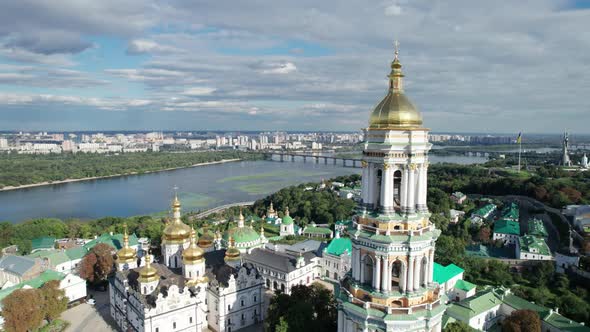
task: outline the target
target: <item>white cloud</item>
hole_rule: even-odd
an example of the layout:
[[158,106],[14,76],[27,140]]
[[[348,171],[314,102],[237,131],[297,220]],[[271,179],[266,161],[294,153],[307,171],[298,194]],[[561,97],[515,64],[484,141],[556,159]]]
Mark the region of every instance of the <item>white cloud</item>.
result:
[[137,54],[154,53],[168,53],[179,52],[180,50],[174,47],[169,46],[160,44],[154,41],[145,39],[136,39],[130,41],[127,49],[127,53],[135,55]]
[[184,91],[183,95],[194,96],[207,96],[213,94],[216,90],[215,88],[207,87],[194,87]]
[[262,70],[262,73],[267,74],[288,74],[297,70],[297,68],[294,63],[290,62],[285,62],[287,63],[277,64],[272,64],[270,68]]

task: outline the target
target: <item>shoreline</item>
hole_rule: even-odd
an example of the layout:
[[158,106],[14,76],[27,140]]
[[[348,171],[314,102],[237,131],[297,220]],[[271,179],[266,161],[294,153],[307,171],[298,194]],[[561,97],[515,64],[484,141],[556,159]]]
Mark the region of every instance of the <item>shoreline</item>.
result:
[[163,172],[196,167],[227,163],[232,162],[243,161],[239,158],[234,159],[226,159],[215,161],[200,163],[187,166],[182,166],[150,171],[140,172],[131,172],[127,173],[93,177],[89,177],[74,179],[68,179],[56,181],[48,182],[43,182],[31,184],[22,185],[18,186],[9,186],[2,188],[0,188],[0,192],[30,188],[45,186],[78,182],[112,178],[128,176],[133,175],[141,175],[146,174]]

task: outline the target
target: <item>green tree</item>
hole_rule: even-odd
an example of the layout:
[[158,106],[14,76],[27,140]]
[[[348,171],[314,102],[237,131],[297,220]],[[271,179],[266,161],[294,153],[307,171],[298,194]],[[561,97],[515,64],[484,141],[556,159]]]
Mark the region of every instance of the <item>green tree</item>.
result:
[[3,327],[6,331],[13,332],[22,332],[34,330],[39,327],[45,315],[43,310],[44,304],[44,300],[39,289],[18,289],[13,292],[4,299],[2,303],[2,315],[5,321]]
[[289,331],[289,327],[287,321],[283,318],[285,317],[280,317],[279,324],[275,327],[275,331],[278,332],[287,332]]
[[457,322],[452,322],[446,325],[444,329],[443,328],[443,332],[471,332],[472,328],[467,324],[461,321],[455,321]]
[[60,282],[56,280],[52,280],[45,283],[40,289],[40,293],[43,300],[43,311],[45,314],[45,318],[50,322],[58,317],[67,309],[68,299],[65,295],[65,291],[59,288]]

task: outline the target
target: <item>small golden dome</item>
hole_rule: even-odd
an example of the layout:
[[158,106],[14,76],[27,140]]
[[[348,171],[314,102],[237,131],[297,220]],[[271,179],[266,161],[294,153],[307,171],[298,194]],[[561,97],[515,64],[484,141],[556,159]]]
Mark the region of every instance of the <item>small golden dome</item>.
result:
[[396,48],[395,58],[391,65],[391,72],[389,76],[389,90],[387,94],[379,104],[375,107],[370,116],[369,125],[369,129],[378,130],[399,129],[403,129],[421,127],[423,123],[422,116],[418,110],[407,97],[403,91],[402,79],[404,76],[401,69],[402,66],[398,58],[398,52]]
[[117,258],[118,262],[123,263],[128,263],[132,262],[136,260],[136,253],[135,249],[129,247],[129,238],[127,229],[127,225],[125,222],[124,226],[123,245],[123,247],[118,251],[117,252]]
[[180,208],[181,206],[177,196],[175,196],[172,206],[173,210],[173,216],[172,221],[168,223],[165,227],[163,231],[163,239],[165,243],[183,243],[190,237],[191,229],[190,227],[182,222],[180,218]]
[[235,247],[235,242],[232,236],[229,239],[229,243],[230,243],[229,247],[226,251],[225,256],[225,261],[235,261],[240,259],[241,254],[239,250]]
[[204,227],[203,230],[202,234],[199,238],[197,243],[198,247],[205,249],[209,248],[213,245],[214,239],[213,235],[209,232],[207,227]]
[[202,259],[204,255],[204,251],[196,245],[196,243],[195,239],[196,233],[193,228],[191,232],[191,241],[189,247],[185,250],[183,252],[183,261],[188,264],[195,263]]
[[159,276],[156,269],[155,268],[151,266],[152,255],[147,255],[145,260],[146,262],[145,266],[140,269],[138,281],[142,283],[145,283],[159,280]]

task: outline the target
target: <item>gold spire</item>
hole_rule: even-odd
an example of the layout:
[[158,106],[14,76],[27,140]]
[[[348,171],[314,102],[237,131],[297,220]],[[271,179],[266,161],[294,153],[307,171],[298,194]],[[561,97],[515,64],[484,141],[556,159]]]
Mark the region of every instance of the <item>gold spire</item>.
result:
[[419,128],[422,126],[422,116],[416,108],[406,96],[403,91],[403,79],[404,75],[402,71],[402,66],[399,60],[399,44],[396,40],[394,44],[395,50],[394,55],[394,59],[391,64],[391,71],[388,76],[389,80],[389,90],[386,96],[375,108],[371,114],[369,122],[369,130],[381,130]]
[[163,239],[165,243],[184,243],[190,236],[191,228],[187,225],[182,222],[181,217],[181,206],[180,202],[176,193],[172,203],[172,209],[173,213],[172,217],[172,221],[168,222],[163,232]]
[[187,249],[183,251],[183,259],[184,263],[189,264],[193,264],[203,259],[204,254],[203,250],[197,246],[196,241],[196,233],[194,229],[192,229],[191,232],[190,240],[190,244],[188,248]]
[[286,206],[285,211],[285,216],[289,216],[289,208],[290,207]]
[[140,269],[138,281],[142,283],[145,283],[154,281],[159,280],[159,277],[157,271],[154,267],[151,266],[152,255],[147,255],[145,261],[146,262],[144,267]]
[[275,212],[274,208],[273,207],[273,203],[271,200],[270,205],[268,211],[269,212]]
[[121,263],[128,263],[132,262],[137,259],[136,258],[136,253],[135,249],[129,247],[129,239],[127,225],[125,222],[124,224],[123,245],[121,249],[117,252],[117,261]]
[[243,226],[244,228],[244,223],[245,219],[242,212],[242,207],[241,205],[239,211],[238,223],[238,227],[242,228]]
[[225,261],[235,261],[240,259],[240,255],[241,255],[240,251],[236,248],[235,247],[235,241],[231,235],[229,238],[229,247],[226,251],[225,256]]

